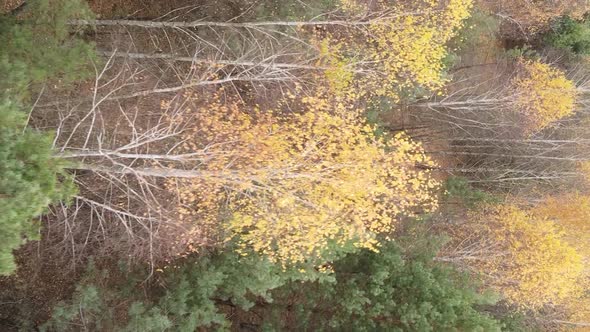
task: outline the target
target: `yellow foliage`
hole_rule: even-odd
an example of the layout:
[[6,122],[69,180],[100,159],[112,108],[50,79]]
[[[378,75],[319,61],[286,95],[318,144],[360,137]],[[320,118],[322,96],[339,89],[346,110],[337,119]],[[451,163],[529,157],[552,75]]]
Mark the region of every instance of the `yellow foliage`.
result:
[[[410,88],[416,85],[432,90],[439,90],[446,82],[442,76],[444,67],[442,61],[447,54],[445,44],[453,37],[455,32],[462,24],[463,20],[470,16],[471,0],[450,0],[442,10],[438,9],[439,1],[424,2],[424,8],[419,8],[425,14],[417,16],[408,16],[396,18],[389,25],[375,24],[370,27],[370,34],[374,36],[372,41],[377,45],[371,55],[373,60],[382,64],[386,80],[392,80],[385,83],[382,88],[377,90],[377,94],[391,96],[390,86],[393,82],[397,89]],[[407,9],[401,6],[400,11]]]
[[517,93],[515,104],[516,110],[524,115],[527,121],[525,130],[529,135],[546,127],[555,121],[570,115],[574,112],[576,100],[576,88],[573,82],[567,79],[563,72],[539,61],[520,60],[520,65],[521,69],[512,84]]
[[356,246],[378,250],[377,234],[388,234],[394,229],[396,218],[402,215],[412,215],[418,208],[433,209],[437,204],[430,191],[439,185],[430,175],[429,171],[415,168],[416,163],[433,166],[432,161],[424,155],[421,146],[400,133],[388,141],[374,137],[372,128],[361,121],[358,115],[333,99],[321,95],[297,99],[302,112],[282,112],[247,110],[238,103],[220,103],[218,98],[191,115],[194,127],[186,132],[182,149],[187,152],[203,151],[204,161],[190,167],[199,169],[203,174],[197,178],[168,180],[167,187],[179,194],[178,212],[181,218],[191,218],[196,223],[219,225],[225,218],[230,220],[223,224],[221,236],[226,240],[237,239],[240,249],[252,248],[284,264],[299,262],[319,256],[330,240],[341,244],[352,240]]
[[546,198],[533,210],[536,215],[555,221],[563,228],[572,245],[584,250],[590,259],[590,196],[583,195],[579,193],[575,192],[556,196],[551,196]]
[[336,43],[331,45],[330,39],[326,37],[322,40],[318,42],[320,51],[320,59],[329,67],[323,72],[326,78],[331,92],[335,97],[343,97],[349,100],[354,100],[359,97],[350,90],[354,77],[353,66],[350,65],[346,58],[341,55],[343,44]]
[[[587,322],[590,318],[590,282],[587,265],[590,257],[590,197],[575,192],[547,197],[531,210],[529,216],[534,216],[535,220],[542,220],[540,224],[536,221],[534,225],[542,225],[541,230],[546,231],[545,223],[554,223],[556,231],[558,226],[560,239],[577,252],[583,265],[582,270],[578,273],[579,267],[569,267],[573,277],[569,282],[577,287],[577,290],[571,290],[568,295],[564,292],[564,296],[560,304],[565,311],[568,320],[574,322]],[[570,261],[564,260],[564,270]],[[574,278],[574,272],[580,276]]]
[[[576,192],[547,197],[534,209],[534,213],[539,216],[555,221],[564,230],[565,238],[571,246],[575,248],[584,257],[582,258],[587,267],[590,261],[590,196],[585,195]],[[579,294],[579,296],[573,296],[564,303],[564,306],[568,315],[568,320],[575,322],[588,322],[590,319],[590,276],[588,268],[586,267],[584,280],[579,282],[580,288],[585,290],[585,293]]]
[[578,252],[564,240],[564,233],[554,222],[542,217],[535,216],[532,212],[523,210],[514,205],[505,204],[500,206],[487,207],[480,211],[471,215],[472,220],[477,224],[473,225],[488,238],[496,254],[485,259],[474,261],[474,267],[488,277],[489,282],[510,301],[524,307],[537,308],[549,303],[556,304],[579,295],[580,290],[579,283],[583,277],[583,265],[582,258]]
[[[586,289],[586,293],[579,297],[571,299],[566,303],[564,304],[567,314],[567,320],[574,323],[579,322],[587,325],[590,320],[590,280],[586,279],[584,283],[579,287]],[[590,331],[590,326],[574,326],[566,324],[562,330],[565,331],[587,332]]]
[[[346,44],[346,47],[333,46],[333,52],[339,52],[340,49],[355,53],[364,61],[358,64],[358,69],[362,69],[363,73],[356,81],[356,85],[361,87],[370,95],[390,97],[393,101],[399,101],[399,95],[403,90],[420,87],[433,91],[441,89],[445,84],[443,59],[448,55],[445,45],[462,25],[464,20],[469,17],[472,0],[450,0],[448,1],[417,1],[409,4],[378,1],[376,6],[385,12],[399,14],[370,23],[363,35],[359,36],[356,30],[347,32],[344,38],[327,37],[332,45]],[[359,94],[352,85],[344,94]],[[347,0],[344,7],[354,7],[354,1]]]

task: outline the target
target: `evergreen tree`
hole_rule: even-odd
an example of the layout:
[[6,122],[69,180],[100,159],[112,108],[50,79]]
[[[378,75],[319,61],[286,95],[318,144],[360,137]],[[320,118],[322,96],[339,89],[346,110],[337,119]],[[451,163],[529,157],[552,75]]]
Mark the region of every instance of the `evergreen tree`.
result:
[[586,21],[587,20],[579,21],[575,20],[567,16],[565,16],[558,19],[553,23],[551,31],[545,37],[547,43],[552,46],[561,49],[571,52],[575,54],[586,55],[590,54],[590,22]]
[[[219,303],[228,303],[238,309],[246,311],[253,307],[257,299],[271,301],[271,290],[283,285],[291,278],[302,279],[304,274],[293,271],[284,271],[264,258],[257,256],[242,257],[232,252],[201,257],[178,268],[172,268],[165,273],[161,283],[169,286],[164,290],[158,287],[148,288],[148,298],[141,298],[136,295],[144,293],[134,291],[145,279],[145,274],[135,278],[133,273],[126,276],[124,282],[113,285],[98,287],[103,283],[92,268],[78,286],[75,293],[70,301],[60,303],[54,308],[51,319],[43,325],[42,330],[49,331],[76,331],[82,321],[93,330],[122,331],[160,331],[164,330],[193,332],[198,328],[212,328],[226,330],[232,325],[219,308]],[[113,308],[123,305],[127,305],[127,318],[115,322]],[[308,274],[308,278],[314,277]]]
[[[284,269],[257,255],[240,256],[231,252],[200,258],[181,267],[168,270],[159,284],[166,285],[165,289],[158,287],[149,288],[145,298],[137,297],[144,292],[130,291],[146,278],[138,278],[133,286],[105,286],[97,288],[97,282],[80,285],[72,300],[54,307],[53,318],[44,325],[46,331],[74,331],[82,322],[99,330],[130,331],[194,331],[200,328],[230,330],[233,324],[241,325],[244,321],[230,318],[222,308],[230,308],[242,317],[253,317],[256,327],[273,331],[293,330],[376,331],[500,331],[502,325],[480,310],[477,306],[494,303],[490,297],[477,294],[473,284],[463,275],[434,263],[431,256],[421,254],[411,258],[406,256],[397,245],[390,245],[377,254],[368,250],[350,254],[334,263],[334,273],[321,272],[316,269]],[[126,318],[113,323],[113,308],[127,306]],[[287,321],[283,317],[295,317]]]
[[51,79],[58,79],[62,82],[70,82],[85,75],[80,69],[88,63],[88,56],[92,54],[91,46],[71,34],[68,28],[67,20],[74,17],[87,17],[89,12],[86,6],[79,0],[38,0],[31,1],[21,19],[0,14],[0,98],[0,275],[10,274],[15,268],[12,251],[17,248],[27,239],[35,239],[38,235],[38,225],[32,220],[44,212],[48,205],[65,198],[72,193],[72,183],[64,171],[64,162],[53,157],[51,136],[27,128],[27,114],[30,92],[35,85]]
[[23,237],[29,239],[35,239],[38,234],[37,224],[31,220],[45,211],[48,204],[64,198],[72,191],[71,181],[61,181],[59,177],[66,177],[63,169],[64,163],[58,159],[53,158],[51,150],[52,141],[50,136],[28,129],[24,129],[26,122],[26,114],[18,109],[12,101],[0,100],[0,212],[0,274],[10,274],[15,268],[12,250],[18,248],[23,241]]
[[18,18],[10,15],[0,15],[0,82],[0,96],[26,104],[31,91],[31,85],[42,83],[52,79],[59,79],[59,84],[69,83],[81,78],[87,77],[89,60],[95,57],[92,45],[82,40],[78,33],[71,31],[68,20],[75,18],[91,18],[91,12],[85,2],[78,0],[30,0],[23,13]]
[[[489,296],[483,296],[476,293],[474,284],[464,276],[449,268],[437,265],[429,255],[407,258],[397,245],[390,244],[378,253],[369,252],[365,250],[357,254],[350,255],[334,264],[335,282],[320,282],[308,283],[303,286],[297,283],[290,285],[275,296],[276,304],[274,310],[285,310],[278,303],[287,298],[303,298],[299,302],[293,305],[291,310],[300,317],[295,321],[304,322],[299,326],[288,328],[297,330],[374,331],[500,331],[502,326],[489,316],[477,310],[479,305],[492,304],[494,300]],[[266,323],[270,327],[283,329],[282,321]]]

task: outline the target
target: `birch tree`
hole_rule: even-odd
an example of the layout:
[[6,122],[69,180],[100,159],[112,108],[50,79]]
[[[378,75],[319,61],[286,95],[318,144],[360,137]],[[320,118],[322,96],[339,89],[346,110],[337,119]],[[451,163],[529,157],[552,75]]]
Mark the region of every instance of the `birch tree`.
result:
[[[156,203],[154,211],[164,209],[169,221],[176,220],[186,228],[172,245],[179,254],[199,250],[203,239],[229,240],[235,237],[241,249],[251,248],[285,264],[297,263],[320,256],[330,240],[342,244],[352,240],[357,246],[378,250],[378,234],[391,234],[397,217],[435,208],[436,202],[429,192],[438,186],[426,170],[415,168],[417,164],[431,165],[432,161],[423,155],[419,144],[400,134],[387,141],[374,137],[371,127],[365,126],[352,109],[337,105],[326,95],[321,95],[299,99],[299,113],[292,114],[269,110],[246,109],[238,102],[220,102],[221,95],[205,103],[196,95],[176,104],[175,117],[161,118],[162,128],[177,128],[170,132],[147,131],[159,135],[142,145],[140,139],[115,149],[81,150],[64,149],[64,157],[85,160],[73,168],[121,178],[161,179],[167,194],[160,192],[159,197],[176,197],[172,201]],[[164,110],[175,104],[163,103]],[[173,145],[163,150],[165,141]],[[149,145],[155,150],[150,153],[145,150]]]

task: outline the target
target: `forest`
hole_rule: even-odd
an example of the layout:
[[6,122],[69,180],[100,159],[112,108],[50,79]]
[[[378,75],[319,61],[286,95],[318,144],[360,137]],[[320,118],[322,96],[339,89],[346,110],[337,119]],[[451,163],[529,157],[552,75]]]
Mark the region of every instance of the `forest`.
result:
[[0,5],[0,331],[245,331],[590,331],[590,1],[581,0],[1,0]]

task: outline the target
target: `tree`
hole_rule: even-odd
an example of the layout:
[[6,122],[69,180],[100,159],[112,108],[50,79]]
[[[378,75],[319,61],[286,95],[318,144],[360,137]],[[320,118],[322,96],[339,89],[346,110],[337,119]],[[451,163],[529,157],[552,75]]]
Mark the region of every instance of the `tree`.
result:
[[584,55],[590,54],[590,29],[589,22],[583,21],[578,21],[568,16],[566,16],[556,20],[552,25],[552,29],[545,34],[545,41],[552,46],[575,54]]
[[12,251],[20,246],[24,241],[38,238],[38,230],[39,224],[32,220],[44,212],[49,204],[67,198],[72,192],[72,183],[64,169],[65,163],[52,157],[52,139],[49,135],[26,129],[26,114],[10,101],[2,100],[0,107],[0,211],[0,229],[0,274],[5,275],[14,271],[15,267]]
[[476,78],[480,68],[461,70],[456,73],[456,83],[448,85],[449,95],[418,102],[413,113],[416,123],[426,123],[435,128],[429,132],[439,132],[439,135],[428,135],[438,147],[429,153],[454,159],[454,165],[443,170],[455,175],[465,176],[494,190],[506,188],[527,191],[522,187],[539,184],[564,185],[575,185],[581,176],[577,169],[577,163],[590,158],[585,130],[585,124],[586,84],[581,74],[573,71],[566,75],[565,71],[553,67],[538,60],[504,59],[507,63],[499,62],[502,60],[485,67],[486,76],[490,69],[492,78],[482,81]]
[[[57,110],[53,119],[65,119],[56,126],[59,136],[56,142],[65,158],[85,161],[74,168],[94,171],[89,190],[81,190],[76,202],[90,207],[103,226],[105,216],[114,217],[120,235],[128,234],[132,247],[141,242],[151,261],[177,256],[237,236],[242,237],[244,246],[253,245],[278,259],[300,261],[316,255],[328,240],[354,241],[361,246],[378,247],[374,234],[391,232],[400,217],[434,207],[426,189],[435,189],[427,170],[415,168],[417,164],[427,168],[431,161],[422,158],[420,145],[401,134],[387,143],[375,141],[364,124],[353,116],[343,116],[350,104],[363,104],[365,91],[396,99],[401,90],[420,89],[440,89],[445,82],[442,61],[446,54],[445,45],[469,14],[472,1],[456,0],[441,3],[419,2],[407,7],[384,2],[358,12],[341,9],[307,20],[248,21],[244,16],[224,22],[205,21],[70,20],[72,26],[93,26],[102,31],[125,27],[126,33],[120,37],[132,39],[145,33],[166,35],[169,50],[156,54],[144,43],[127,43],[139,49],[100,52],[109,57],[105,71],[98,70],[92,95],[71,100],[62,99],[42,110],[68,103],[77,105],[70,112]],[[309,107],[314,101],[287,101],[277,97],[280,107],[266,106],[277,101],[262,97],[263,111],[259,112],[244,104],[270,90],[268,84],[299,96],[315,93],[316,86],[329,86],[330,91],[317,102],[321,107]],[[325,130],[318,139],[328,141],[333,154],[309,147],[306,152],[280,142],[276,147],[255,140],[267,139],[264,130],[276,125],[279,131],[273,131],[272,143],[292,140],[314,145],[309,133],[302,133],[297,124],[309,130]],[[133,107],[126,108],[134,97],[149,102],[157,93],[170,108],[158,121],[146,113],[132,115]],[[108,126],[100,120],[104,114],[113,115],[112,108],[122,110],[121,123],[133,122],[134,143],[119,144],[130,132],[116,133],[121,127]],[[199,136],[208,117],[221,123],[222,132],[208,142]],[[184,98],[188,96],[211,94],[211,86],[220,86],[222,99],[206,106],[209,101]],[[223,105],[231,88],[247,101],[243,104]],[[94,190],[96,178],[107,187],[120,193],[105,195]],[[225,114],[228,108],[240,116],[218,119],[215,110]],[[238,133],[246,138],[242,142],[224,141],[222,136],[232,137]],[[283,116],[291,105],[301,116]],[[85,107],[89,112],[79,117],[68,116]],[[183,121],[178,114],[185,112],[186,102],[192,104]],[[368,174],[366,181],[353,174],[358,171]],[[228,159],[242,154],[257,156],[253,158]],[[174,132],[164,130],[166,121],[174,128]],[[107,141],[117,136],[117,145]],[[165,192],[159,192],[164,181],[166,186]],[[75,213],[62,220],[73,220]],[[144,78],[156,72],[152,80]],[[331,102],[336,111],[326,107]],[[138,128],[149,123],[151,128]],[[346,220],[348,212],[355,216]],[[301,236],[308,231],[313,235]]]
[[[545,197],[533,210],[536,215],[552,220],[558,224],[563,229],[564,235],[564,239],[581,254],[586,264],[590,258],[590,196],[577,192],[572,192]],[[567,321],[558,321],[557,323],[574,326],[590,326],[590,295],[588,291],[590,284],[590,276],[587,271],[584,271],[584,277],[578,281],[580,289],[584,291],[572,295],[564,305],[567,317]]]
[[533,210],[534,214],[554,221],[562,227],[571,244],[579,248],[585,248],[585,253],[590,255],[590,249],[589,244],[590,238],[590,197],[579,192],[572,192],[558,195],[546,196]]
[[213,101],[193,115],[191,121],[197,124],[183,134],[179,152],[186,155],[200,151],[205,159],[188,167],[194,169],[183,179],[180,172],[164,169],[170,175],[166,186],[177,195],[177,218],[194,220],[195,225],[218,225],[228,219],[223,227],[229,233],[222,235],[227,239],[238,237],[242,247],[251,248],[283,263],[299,263],[317,257],[330,240],[334,240],[341,244],[352,240],[357,246],[378,250],[377,234],[390,234],[395,227],[396,218],[415,213],[418,209],[431,210],[436,204],[430,193],[438,184],[429,176],[429,171],[415,168],[417,164],[430,165],[431,161],[423,155],[421,146],[400,133],[388,140],[375,137],[372,128],[364,124],[356,113],[324,95],[301,98],[299,113],[282,113],[275,111],[244,110],[240,104]]
[[[536,60],[528,60],[521,58],[516,63],[515,74],[507,82],[503,81],[497,83],[502,86],[480,92],[477,85],[465,88],[439,100],[424,102],[419,102],[415,105],[437,111],[455,111],[450,115],[460,119],[463,115],[475,111],[490,111],[513,112],[521,117],[524,122],[523,131],[524,136],[530,136],[546,128],[557,121],[575,113],[578,94],[583,92],[583,88],[578,89],[574,83],[568,79],[563,71]],[[483,126],[494,127],[494,123],[479,123]],[[465,119],[473,122],[481,119]],[[493,115],[499,116],[500,112]]]
[[[104,283],[96,274],[85,277],[70,300],[60,303],[54,307],[52,318],[43,325],[42,330],[71,331],[85,325],[86,329],[129,331],[193,331],[199,328],[223,330],[246,326],[262,329],[297,330],[305,329],[334,330],[351,329],[360,331],[380,329],[396,331],[451,331],[456,329],[475,331],[500,331],[501,324],[479,309],[480,305],[490,304],[495,301],[489,294],[479,295],[475,290],[476,284],[464,275],[433,262],[431,253],[407,254],[396,245],[388,243],[380,254],[365,249],[334,259],[332,273],[319,272],[310,266],[303,273],[297,269],[285,269],[254,253],[245,257],[232,252],[214,253],[205,257],[191,258],[181,267],[168,267],[158,276],[159,282],[145,283],[141,274],[123,277],[112,283]],[[119,308],[123,313],[115,315],[114,308]],[[142,286],[145,291],[137,291]]]
[[532,133],[543,129],[552,123],[558,120],[573,114],[576,104],[576,88],[573,82],[565,77],[564,72],[537,61],[526,61],[522,60],[518,63],[521,68],[518,76],[513,80],[512,84],[517,93],[514,105],[518,111],[524,115],[527,122],[526,127],[526,133]]
[[[179,131],[163,131],[164,136],[180,140],[171,142],[172,150],[161,142],[164,153],[158,154],[153,146],[150,153],[124,153],[115,151],[83,151],[68,157],[87,157],[86,164],[77,164],[74,168],[91,170],[100,173],[164,179],[166,192],[161,195],[175,198],[158,203],[173,224],[183,225],[184,231],[175,238],[176,252],[183,253],[199,250],[201,239],[227,240],[238,237],[241,249],[251,248],[285,264],[303,262],[317,257],[331,240],[343,244],[352,240],[357,246],[378,250],[377,234],[391,234],[399,217],[432,210],[437,204],[431,193],[439,184],[430,175],[430,171],[416,166],[432,165],[432,161],[423,155],[421,146],[401,133],[387,139],[375,137],[372,127],[365,124],[356,111],[321,92],[317,95],[284,100],[294,108],[282,110],[267,110],[251,109],[238,102],[227,100],[222,103],[221,94],[206,101],[201,96],[188,95],[173,118],[162,119],[171,125],[163,128],[183,128]],[[142,144],[131,144],[134,150],[140,148]],[[147,136],[149,142],[157,141],[155,137]]]
[[27,128],[30,119],[25,106],[30,99],[31,85],[43,83],[52,78],[60,78],[68,82],[80,76],[80,68],[85,62],[90,49],[89,45],[76,38],[71,38],[66,24],[68,18],[87,15],[86,7],[76,0],[63,1],[35,1],[30,4],[30,11],[23,22],[4,15],[0,16],[0,42],[3,46],[0,50],[0,205],[2,213],[0,220],[2,231],[0,235],[0,274],[9,274],[14,271],[15,267],[12,251],[17,248],[27,239],[34,239],[38,237],[38,224],[32,220],[45,212],[48,205],[66,198],[73,193],[71,179],[64,170],[65,162],[53,157],[53,141],[51,136]]
[[[307,280],[326,279],[326,275],[311,269],[304,273],[296,270],[284,270],[280,266],[272,264],[268,259],[255,254],[245,257],[231,251],[210,253],[206,256],[191,257],[182,266],[169,266],[159,270],[157,278],[159,282],[145,282],[145,269],[127,269],[117,280],[110,277],[108,271],[100,271],[90,265],[71,298],[56,304],[53,310],[51,318],[41,326],[41,331],[77,331],[82,326],[91,330],[146,331],[183,331],[190,332],[200,328],[227,330],[231,327],[231,321],[224,311],[225,307],[246,312],[260,301],[272,301],[271,291],[285,284],[291,280],[302,282]],[[114,308],[122,308],[121,313],[117,316]],[[144,292],[137,292],[142,287]]]
[[[349,255],[333,264],[335,282],[294,283],[276,291],[273,310],[289,310],[295,317],[291,318],[294,326],[286,325],[290,322],[282,319],[269,323],[280,329],[344,330],[365,331],[383,330],[394,331],[449,331],[458,330],[481,331],[501,331],[501,326],[488,315],[477,310],[477,306],[494,302],[489,295],[478,295],[475,290],[475,283],[464,275],[445,267],[432,262],[430,254],[405,256],[397,245],[391,243],[384,246],[379,254],[364,249],[359,253]],[[288,314],[284,313],[275,317],[284,317]],[[288,309],[280,303],[288,305]]]
[[454,262],[482,274],[489,285],[505,296],[507,300],[524,308],[537,309],[547,304],[559,304],[580,293],[579,283],[583,277],[584,266],[582,257],[564,238],[564,234],[554,222],[511,204],[483,206],[472,212],[466,222],[454,225],[451,235],[453,239],[442,252],[439,260]]
[[[102,27],[123,26],[130,29],[180,32],[193,36],[195,40],[204,38],[198,34],[199,28],[215,31],[215,40],[189,49],[184,45],[184,55],[170,54],[152,55],[137,51],[118,54],[137,59],[162,59],[199,64],[215,64],[218,71],[223,76],[255,83],[302,82],[312,85],[319,79],[324,80],[333,88],[333,93],[355,99],[359,94],[374,97],[387,97],[397,103],[403,94],[412,89],[440,90],[446,81],[443,62],[447,54],[446,45],[470,14],[472,0],[450,0],[439,3],[423,1],[405,5],[382,2],[369,6],[361,2],[345,0],[340,2],[340,7],[309,20],[286,20],[241,22],[237,21],[218,22],[201,20],[188,22],[121,20],[72,20],[71,25]],[[242,52],[237,52],[226,46],[235,43],[236,35],[239,43],[253,45]],[[200,55],[211,49],[212,54],[205,57],[195,54],[194,49],[198,49]],[[212,84],[228,83],[224,79],[208,81]],[[187,88],[196,84],[192,82],[181,86]],[[312,27],[318,27],[324,33],[317,33]],[[266,54],[267,49],[272,49],[274,53]],[[306,75],[310,72],[323,75]],[[224,34],[224,41],[217,37]],[[253,41],[248,39],[252,36],[256,36]]]
[[86,4],[78,0],[34,0],[29,2],[21,19],[6,15],[0,15],[0,42],[4,46],[0,50],[0,72],[2,76],[0,83],[0,90],[1,96],[25,102],[30,95],[30,85],[44,83],[50,79],[59,79],[62,84],[72,82],[87,75],[88,63],[93,56],[92,45],[77,37],[78,33],[73,33],[67,23],[70,18],[91,18],[91,13]]

